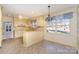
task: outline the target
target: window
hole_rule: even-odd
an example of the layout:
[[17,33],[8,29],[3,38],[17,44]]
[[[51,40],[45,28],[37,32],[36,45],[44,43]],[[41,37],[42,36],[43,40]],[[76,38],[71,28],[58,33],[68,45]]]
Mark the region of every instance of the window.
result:
[[56,32],[65,33],[69,33],[70,31],[70,20],[71,20],[73,16],[73,12],[68,12],[70,13],[66,13],[64,14],[51,17],[47,17],[46,20],[46,28],[47,32]]
[[51,17],[52,18],[48,17],[46,19],[46,28],[47,32],[52,32],[56,30],[55,28],[56,24],[56,22],[55,18]]

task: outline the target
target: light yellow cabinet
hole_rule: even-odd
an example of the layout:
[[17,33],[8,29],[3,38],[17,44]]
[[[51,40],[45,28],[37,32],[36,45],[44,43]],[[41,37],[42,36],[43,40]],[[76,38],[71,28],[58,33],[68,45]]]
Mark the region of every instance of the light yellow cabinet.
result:
[[28,47],[37,43],[43,40],[44,37],[43,32],[44,31],[24,31],[23,34],[23,45],[26,47]]
[[36,18],[37,20],[37,26],[44,26],[44,17],[38,17]]

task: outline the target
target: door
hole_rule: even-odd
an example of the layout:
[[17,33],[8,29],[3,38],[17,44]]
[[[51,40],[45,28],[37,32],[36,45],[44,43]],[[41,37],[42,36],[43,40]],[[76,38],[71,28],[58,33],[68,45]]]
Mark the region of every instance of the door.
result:
[[12,38],[12,23],[10,22],[3,22],[3,39],[7,39]]

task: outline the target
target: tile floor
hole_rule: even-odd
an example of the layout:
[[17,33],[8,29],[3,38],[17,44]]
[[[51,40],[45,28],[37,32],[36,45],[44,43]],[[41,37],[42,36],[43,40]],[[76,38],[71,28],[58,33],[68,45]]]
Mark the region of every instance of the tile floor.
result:
[[0,54],[76,54],[76,49],[71,47],[66,46],[59,44],[47,41],[42,41],[32,46],[27,48],[25,47],[23,47],[22,42],[22,38],[18,38],[20,39],[16,39],[4,40],[1,48],[0,49]]

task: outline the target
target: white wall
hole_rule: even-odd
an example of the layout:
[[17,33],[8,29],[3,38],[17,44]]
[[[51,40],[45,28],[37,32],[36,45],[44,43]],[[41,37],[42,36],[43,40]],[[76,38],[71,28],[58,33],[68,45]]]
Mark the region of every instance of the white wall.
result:
[[77,20],[77,37],[78,35],[77,40],[78,38],[77,42],[78,50],[79,48],[79,6],[77,9],[77,17],[78,15]]
[[73,19],[71,19],[70,26],[71,30],[70,28],[71,31],[70,34],[66,34],[62,33],[61,34],[56,32],[57,33],[49,33],[45,31],[44,34],[44,39],[50,41],[59,43],[70,46],[77,48],[77,15],[76,11],[77,13],[76,8],[74,8],[70,10],[69,9],[61,12],[55,13],[52,15],[56,15],[68,12],[72,12],[71,11],[75,14],[73,14]]

